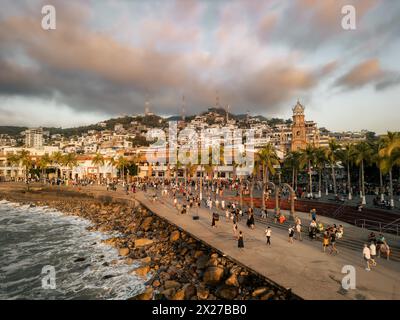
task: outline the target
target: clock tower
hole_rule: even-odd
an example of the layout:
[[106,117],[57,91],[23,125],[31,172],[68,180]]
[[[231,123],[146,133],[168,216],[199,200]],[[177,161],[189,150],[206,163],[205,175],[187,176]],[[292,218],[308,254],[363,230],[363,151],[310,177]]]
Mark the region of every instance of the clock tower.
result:
[[293,111],[292,137],[291,150],[294,151],[298,151],[306,148],[307,144],[307,137],[306,132],[305,117],[304,113],[305,107],[301,105],[299,101],[298,100],[296,106],[292,109]]

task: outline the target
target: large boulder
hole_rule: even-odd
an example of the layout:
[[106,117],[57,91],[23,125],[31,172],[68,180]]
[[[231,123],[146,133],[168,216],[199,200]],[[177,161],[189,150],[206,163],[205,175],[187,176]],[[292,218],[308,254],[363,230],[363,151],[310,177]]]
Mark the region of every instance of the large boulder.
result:
[[168,281],[165,281],[164,285],[165,289],[176,288],[182,287],[181,286],[181,284],[179,282],[171,280],[166,280]]
[[130,249],[126,247],[124,248],[120,248],[119,251],[119,255],[121,256],[125,256],[129,255],[130,250],[128,250]]
[[275,292],[272,290],[269,291],[269,292],[265,294],[260,297],[260,300],[272,300],[274,297],[275,296]]
[[176,231],[171,232],[169,239],[170,242],[174,242],[179,240],[180,238],[180,232],[178,230],[174,230]]
[[225,282],[226,285],[231,286],[239,287],[240,286],[238,280],[238,279],[236,274],[232,274]]
[[139,262],[143,265],[147,265],[151,263],[151,257],[147,256],[147,257],[140,259],[136,260]]
[[139,238],[141,239],[136,239],[135,242],[135,247],[137,248],[147,246],[153,244],[153,240],[148,239],[144,238]]
[[268,289],[265,287],[261,287],[256,289],[252,292],[252,295],[253,297],[257,297],[262,295],[267,292]]
[[142,277],[146,277],[149,271],[150,271],[150,267],[148,266],[144,266],[133,270],[132,272],[131,270],[131,274],[135,274],[140,276]]
[[205,272],[203,278],[203,282],[210,285],[215,285],[221,282],[223,278],[224,274],[224,268],[215,266],[211,267],[208,267]]
[[225,300],[233,300],[238,294],[238,288],[224,285],[219,287],[218,288],[215,293],[217,297],[218,297]]
[[199,269],[204,269],[206,267],[209,260],[207,256],[203,255],[202,255],[197,259],[196,263],[196,267]]
[[141,226],[141,227],[144,231],[148,231],[150,229],[153,219],[154,218],[150,216],[150,217],[145,218],[142,223]]
[[171,298],[171,300],[184,300],[185,298],[185,293],[184,289],[180,289],[182,290],[178,290]]
[[185,299],[188,300],[192,298],[192,297],[197,295],[196,294],[197,291],[195,286],[191,284],[186,284],[188,285],[185,285],[184,289],[185,295]]
[[200,300],[204,300],[208,299],[209,295],[209,290],[202,286],[199,286],[197,289],[197,298]]

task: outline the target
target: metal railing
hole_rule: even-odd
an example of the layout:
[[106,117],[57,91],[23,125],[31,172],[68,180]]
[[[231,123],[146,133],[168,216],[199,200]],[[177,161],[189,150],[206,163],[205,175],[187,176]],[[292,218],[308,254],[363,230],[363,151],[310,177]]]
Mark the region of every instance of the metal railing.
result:
[[391,223],[387,224],[386,223],[372,220],[364,219],[356,219],[354,223],[355,226],[374,231],[389,233],[398,236],[400,235],[400,224],[395,224],[396,220]]
[[333,212],[332,217],[336,218],[337,217],[341,215],[344,211],[346,206],[347,205],[343,204],[340,206]]

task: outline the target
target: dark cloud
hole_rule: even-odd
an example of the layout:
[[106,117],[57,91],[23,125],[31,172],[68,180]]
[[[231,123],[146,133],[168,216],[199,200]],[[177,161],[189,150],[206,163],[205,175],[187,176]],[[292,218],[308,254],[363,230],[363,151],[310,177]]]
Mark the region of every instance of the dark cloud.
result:
[[[271,32],[271,36],[274,41],[287,43],[292,47],[311,51],[332,43],[345,47],[349,45],[354,46],[355,44],[365,40],[366,34],[370,32],[369,25],[364,22],[364,17],[379,5],[381,7],[385,5],[379,0],[322,0],[295,0],[289,2],[289,5],[284,9],[276,26]],[[344,5],[351,5],[355,7],[356,11],[357,30],[353,31],[347,31],[342,28],[341,23],[343,16],[341,10]]]
[[341,87],[351,90],[353,89],[357,89],[369,84],[374,84],[376,90],[383,90],[390,87],[400,84],[400,76],[398,72],[384,70],[381,68],[379,60],[376,58],[371,58],[373,59],[366,60],[355,66],[349,71],[335,81],[334,86]]
[[[188,113],[195,113],[215,103],[215,91],[219,90],[222,103],[231,104],[233,111],[242,112],[244,108],[262,112],[278,110],[283,104],[287,103],[301,92],[317,85],[319,77],[324,76],[317,70],[299,68],[282,60],[268,63],[256,73],[250,73],[237,77],[234,71],[237,67],[234,62],[225,64],[220,72],[233,75],[221,80],[212,77],[214,65],[200,55],[184,52],[166,52],[158,49],[156,45],[133,46],[120,43],[108,34],[92,31],[86,24],[87,8],[58,2],[62,9],[58,9],[57,22],[57,31],[42,31],[38,18],[28,14],[11,16],[0,21],[0,65],[3,71],[0,76],[0,94],[5,95],[36,96],[45,97],[67,105],[75,110],[98,111],[110,114],[121,113],[143,113],[146,96],[150,96],[153,111],[163,114],[176,114],[180,107],[180,96],[185,93]],[[30,63],[24,66],[16,59],[10,64],[10,53],[17,53]],[[176,29],[172,27],[163,29],[163,37],[176,38]],[[186,4],[195,11],[195,3]]]

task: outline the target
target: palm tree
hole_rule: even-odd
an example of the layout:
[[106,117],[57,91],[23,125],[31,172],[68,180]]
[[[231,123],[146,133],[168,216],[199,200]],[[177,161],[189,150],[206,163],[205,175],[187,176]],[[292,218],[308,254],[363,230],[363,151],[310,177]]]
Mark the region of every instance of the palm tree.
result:
[[269,142],[265,147],[258,152],[256,161],[261,165],[263,175],[262,176],[262,209],[265,210],[265,194],[267,187],[268,189],[269,177],[270,172],[273,176],[275,173],[275,168],[274,166],[279,164],[279,159],[276,153],[275,147]]
[[[8,162],[10,166],[15,167],[19,166],[20,162],[20,160],[17,154],[12,153],[7,155],[7,162]],[[15,177],[17,176],[17,170],[13,170],[16,171],[16,172],[14,172]]]
[[77,159],[76,154],[72,153],[67,153],[69,154],[64,155],[63,160],[63,165],[67,166],[72,174],[72,169],[77,166],[78,162]]
[[394,205],[393,186],[393,173],[392,173],[394,165],[400,166],[400,149],[393,149],[393,150],[390,157],[384,157],[382,160],[382,172],[386,174],[388,173],[389,175],[389,190],[390,204],[393,209]]
[[284,162],[285,166],[286,166],[292,170],[292,188],[297,191],[297,178],[298,172],[300,169],[300,163],[301,153],[297,151],[289,151],[284,160]]
[[350,143],[344,144],[344,148],[339,151],[339,157],[343,164],[345,164],[347,168],[347,174],[348,200],[352,200],[351,176],[350,168],[355,159],[355,148],[354,144]]
[[55,166],[56,170],[56,176],[58,180],[60,178],[61,168],[63,164],[63,159],[64,161],[63,155],[60,151],[53,153],[51,157],[51,161],[54,166]]
[[379,177],[380,185],[379,189],[381,201],[384,201],[384,189],[383,176],[385,169],[386,165],[385,160],[386,156],[382,155],[380,151],[384,148],[385,148],[385,143],[384,139],[380,138],[379,140],[375,142],[372,146],[373,150],[373,155],[372,159],[374,164],[375,164],[379,171]]
[[51,163],[52,163],[51,158],[47,153],[46,154],[42,156],[37,164],[38,167],[41,171],[42,176],[43,184],[45,184],[46,174],[45,175],[46,169]]
[[326,157],[329,164],[331,168],[333,182],[334,192],[335,196],[337,196],[337,187],[336,183],[335,166],[337,164],[338,160],[338,154],[340,149],[340,145],[336,142],[337,141],[333,139],[329,141],[329,145],[327,149],[326,150]]
[[364,169],[365,163],[369,163],[371,161],[372,155],[372,151],[371,147],[367,142],[363,141],[363,142],[358,143],[355,148],[355,165],[360,166],[361,186],[361,190],[362,204],[366,204],[365,185]]
[[301,155],[300,164],[301,162],[301,167],[307,166],[308,173],[309,177],[309,194],[311,197],[313,193],[312,184],[312,166],[314,165],[315,161],[315,148],[312,144],[308,144],[306,148],[307,149],[302,150]]
[[[117,164],[117,162],[115,158],[113,157],[111,157],[108,162],[108,165],[112,167],[110,168],[116,168]],[[108,184],[108,181],[107,182]]]
[[400,132],[388,132],[382,139],[382,147],[379,153],[382,159],[382,168],[384,173],[389,173],[389,184],[390,202],[392,207],[394,207],[393,190],[393,183],[392,170],[394,165],[400,165]]
[[318,170],[318,177],[319,175],[318,184],[318,197],[321,198],[322,194],[322,173],[325,167],[326,163],[326,152],[325,148],[321,148],[321,147],[315,149],[315,164]]
[[98,175],[97,174],[98,184],[100,184],[100,166],[103,166],[105,162],[103,155],[99,154],[101,153],[96,153],[92,160],[92,164],[97,167],[97,171]]
[[33,166],[33,162],[30,156],[30,152],[24,149],[20,151],[16,154],[8,156],[8,161],[11,162],[16,165],[21,165],[24,167],[25,171],[25,180],[27,187],[28,192],[29,190],[29,185],[28,181],[29,177],[29,172],[30,170]]
[[125,183],[125,169],[129,164],[129,163],[125,157],[121,156],[119,156],[117,160],[117,161],[116,165],[119,170],[121,170],[122,174],[122,178],[124,185]]

